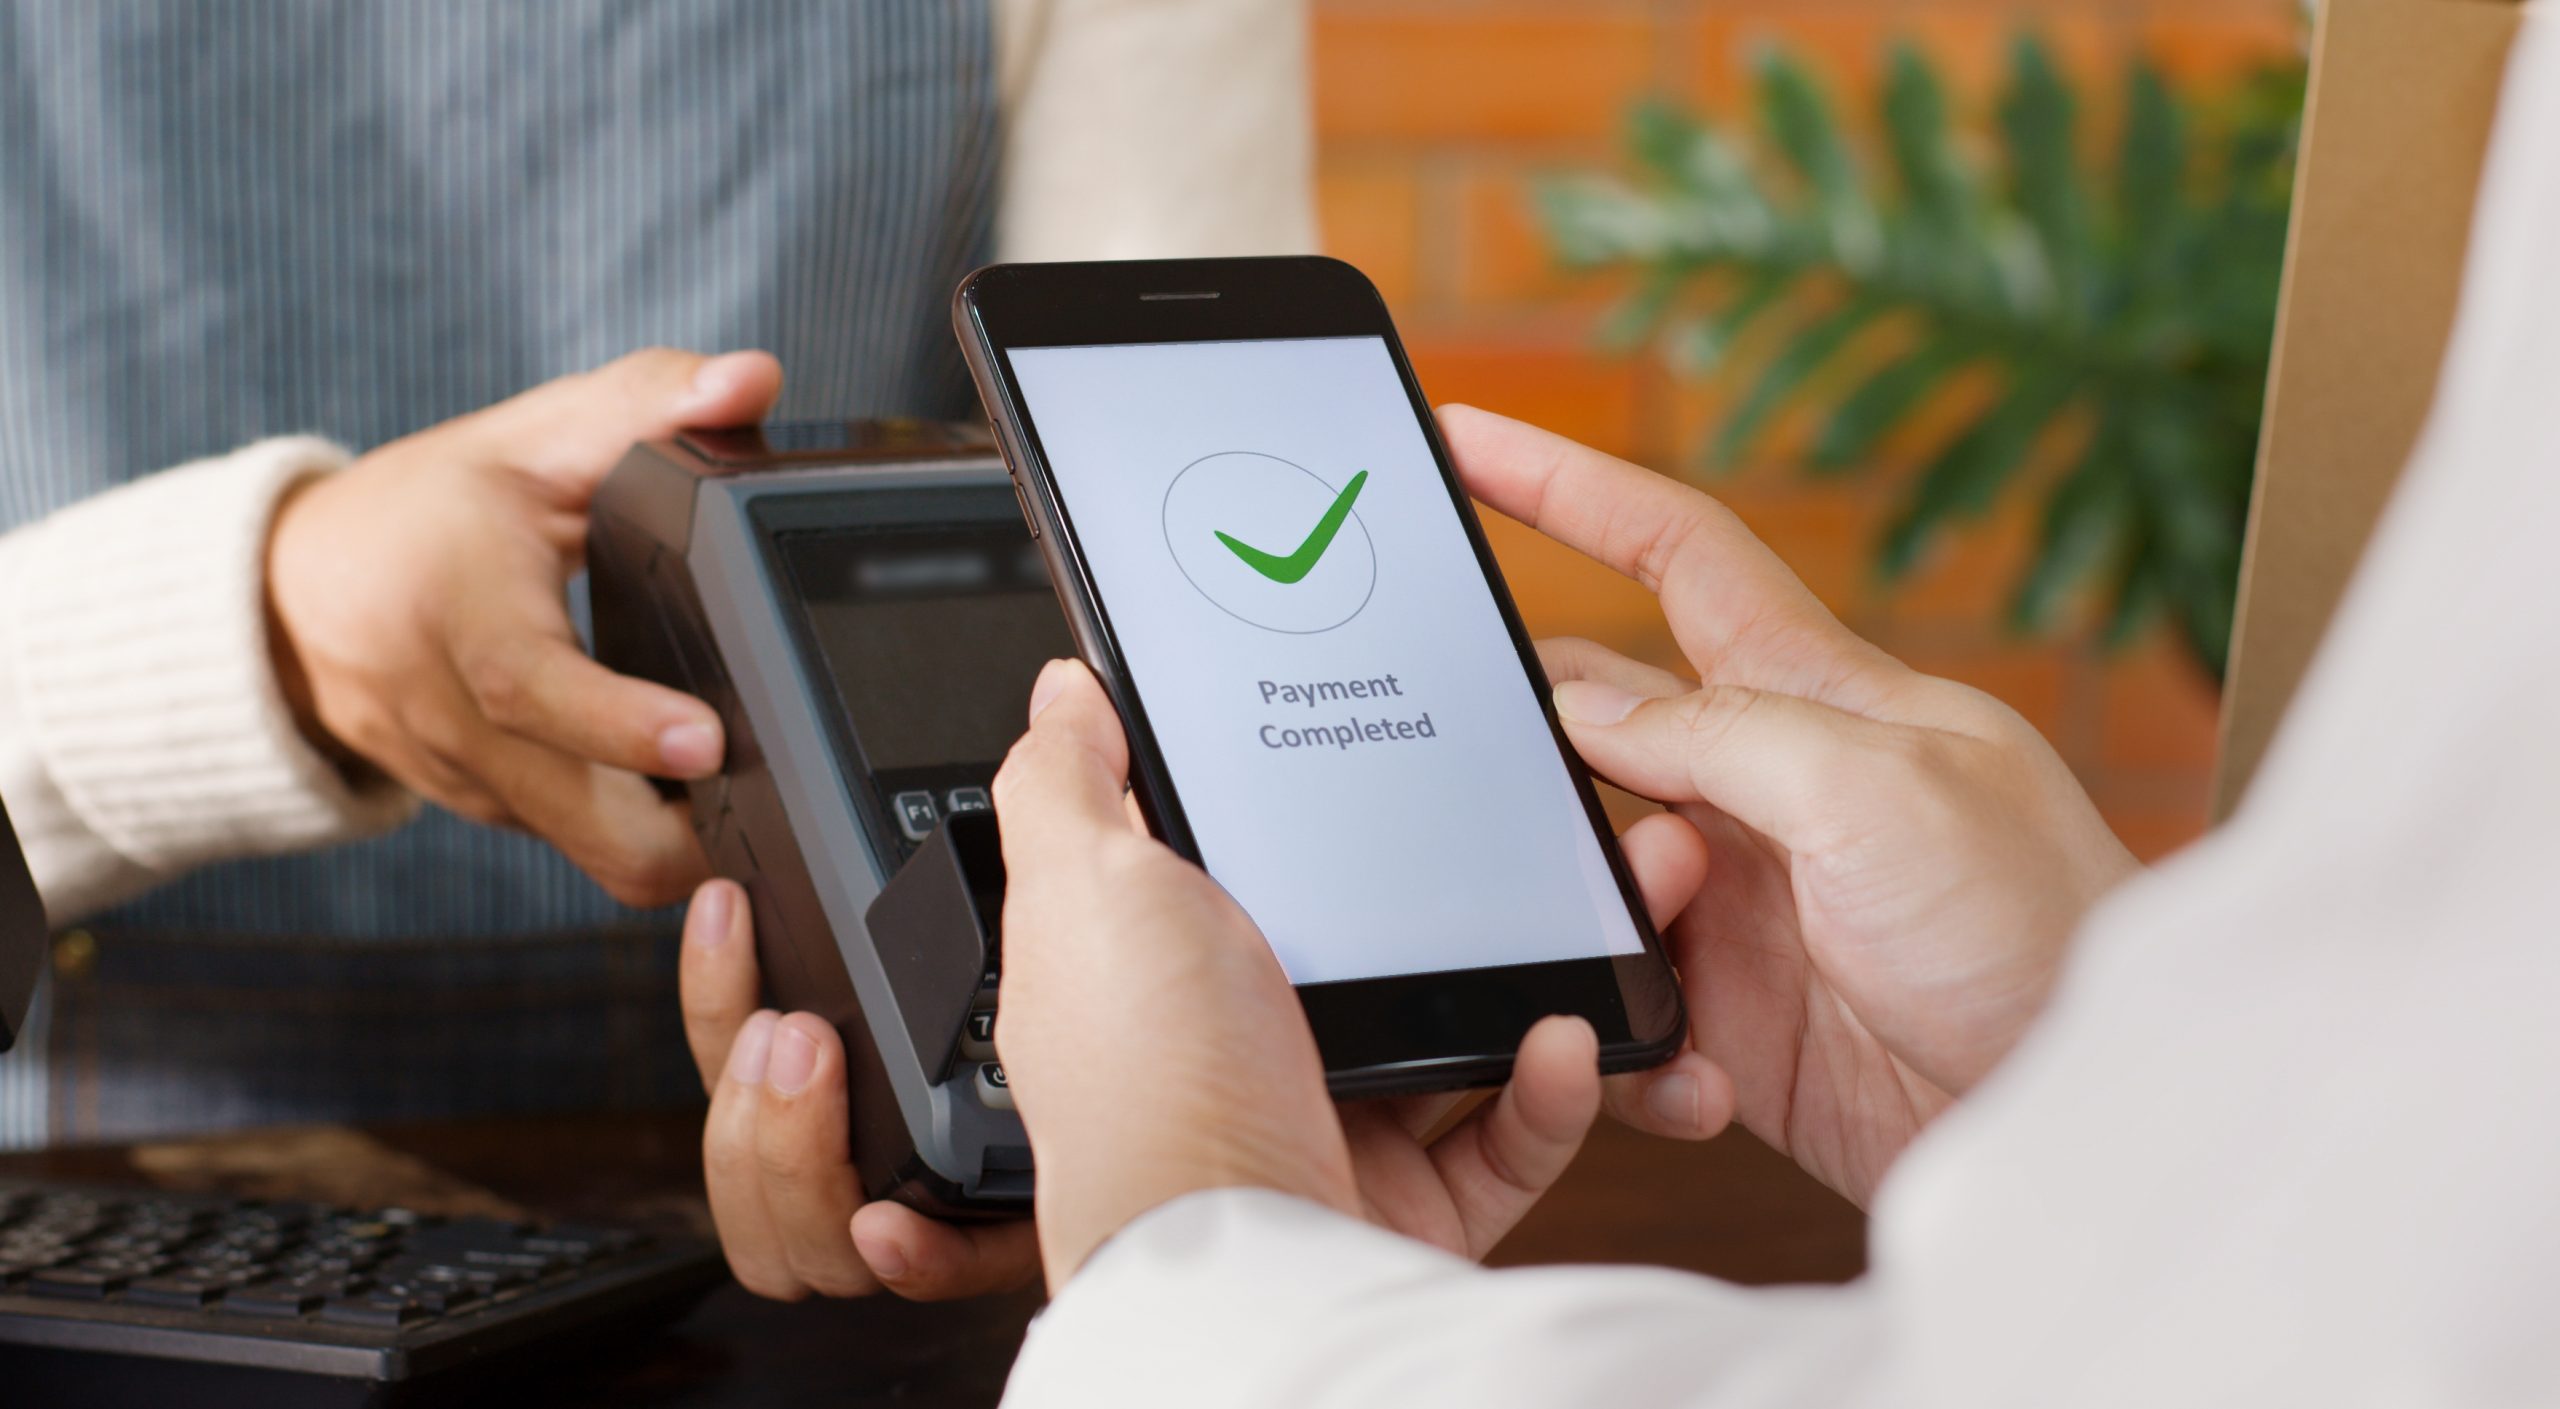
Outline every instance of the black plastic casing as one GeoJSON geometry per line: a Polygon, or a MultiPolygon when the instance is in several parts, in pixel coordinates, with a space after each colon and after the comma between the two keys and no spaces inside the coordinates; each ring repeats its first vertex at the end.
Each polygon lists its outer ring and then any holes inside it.
{"type": "Polygon", "coordinates": [[[1108,692],[1130,734],[1133,793],[1154,832],[1195,862],[1200,855],[1139,695],[1046,461],[1036,423],[1018,393],[1007,354],[1011,348],[1365,336],[1383,340],[1561,755],[1644,945],[1642,954],[1307,985],[1297,989],[1337,1096],[1385,1095],[1498,1084],[1508,1079],[1521,1038],[1540,1017],[1561,1012],[1589,1018],[1599,1036],[1604,1071],[1658,1066],[1678,1050],[1686,1034],[1685,1008],[1672,970],[1588,775],[1557,722],[1543,672],[1381,297],[1364,274],[1337,259],[1298,257],[993,265],[974,272],[953,294],[954,327],[1081,651],[1108,692]]]}
{"type": "Polygon", "coordinates": [[[910,423],[851,423],[819,450],[792,448],[782,431],[698,434],[636,446],[601,486],[592,505],[588,552],[595,656],[607,667],[693,694],[717,710],[727,737],[723,771],[709,780],[661,788],[688,799],[695,831],[715,872],[739,882],[750,898],[765,986],[777,1007],[821,1015],[841,1033],[848,1062],[852,1154],[869,1198],[893,1198],[948,1219],[1027,1215],[1033,1186],[1028,1144],[1012,1111],[984,1107],[949,1062],[995,935],[1004,884],[991,814],[953,817],[894,874],[847,712],[837,706],[773,545],[777,531],[859,526],[873,532],[1023,525],[1011,487],[979,430],[910,423]]]}

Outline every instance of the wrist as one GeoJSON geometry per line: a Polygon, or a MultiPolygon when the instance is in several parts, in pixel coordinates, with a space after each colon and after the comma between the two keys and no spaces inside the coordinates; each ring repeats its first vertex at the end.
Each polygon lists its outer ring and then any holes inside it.
{"type": "Polygon", "coordinates": [[[1195,1142],[1132,1159],[1139,1142],[1114,1138],[1105,1142],[1114,1157],[1081,1189],[1072,1171],[1084,1166],[1073,1153],[1041,1161],[1038,1218],[1044,1266],[1053,1295],[1122,1231],[1166,1206],[1197,1194],[1221,1190],[1255,1189],[1297,1198],[1357,1217],[1361,1212],[1349,1189],[1347,1169],[1332,1179],[1303,1155],[1282,1149],[1255,1151],[1251,1140],[1195,1142]],[[1049,1172],[1061,1168],[1069,1177],[1060,1179],[1049,1172]]]}
{"type": "Polygon", "coordinates": [[[300,738],[347,779],[368,778],[373,772],[364,759],[332,734],[321,718],[310,668],[300,648],[284,601],[290,590],[290,556],[283,548],[299,520],[297,512],[322,480],[314,475],[287,486],[273,509],[261,562],[261,612],[269,674],[300,738]]]}

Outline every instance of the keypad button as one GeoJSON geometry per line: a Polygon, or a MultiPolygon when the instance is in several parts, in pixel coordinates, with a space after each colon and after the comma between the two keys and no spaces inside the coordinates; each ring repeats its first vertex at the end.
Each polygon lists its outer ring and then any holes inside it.
{"type": "Polygon", "coordinates": [[[146,1279],[135,1283],[124,1293],[127,1301],[148,1305],[186,1309],[203,1307],[222,1295],[227,1283],[221,1278],[191,1274],[146,1279]]]}
{"type": "Polygon", "coordinates": [[[221,1310],[237,1315],[295,1318],[309,1313],[324,1301],[323,1294],[304,1285],[270,1282],[232,1290],[219,1305],[221,1310]]]}
{"type": "Polygon", "coordinates": [[[1016,1108],[1004,1069],[998,1062],[984,1062],[978,1068],[975,1082],[976,1092],[981,1103],[989,1109],[1010,1111],[1016,1108]]]}
{"type": "Polygon", "coordinates": [[[351,1326],[392,1329],[424,1319],[430,1314],[416,1302],[393,1296],[375,1296],[351,1300],[333,1300],[322,1309],[321,1318],[324,1322],[351,1326]]]}
{"type": "Polygon", "coordinates": [[[945,797],[945,810],[952,815],[968,812],[990,811],[992,806],[988,792],[984,787],[971,786],[951,789],[945,797]]]}
{"type": "Polygon", "coordinates": [[[898,793],[891,803],[901,829],[909,840],[921,842],[930,835],[940,820],[934,797],[929,791],[916,790],[898,793]]]}
{"type": "Polygon", "coordinates": [[[30,1295],[69,1299],[98,1300],[122,1289],[130,1279],[127,1274],[80,1267],[52,1269],[34,1274],[29,1280],[26,1289],[30,1295]]]}
{"type": "Polygon", "coordinates": [[[961,1044],[963,1054],[972,1059],[982,1060],[995,1056],[994,1033],[996,1013],[992,1010],[981,1009],[970,1012],[964,1026],[961,1044]]]}

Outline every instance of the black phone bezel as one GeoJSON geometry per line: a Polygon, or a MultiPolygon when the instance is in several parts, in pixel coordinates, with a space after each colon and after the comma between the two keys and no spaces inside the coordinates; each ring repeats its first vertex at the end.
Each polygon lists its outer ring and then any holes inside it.
{"type": "Polygon", "coordinates": [[[1299,985],[1298,991],[1335,1090],[1341,1094],[1387,1093],[1479,1084],[1505,1079],[1526,1028],[1548,1013],[1578,1013],[1596,1027],[1605,1069],[1624,1070],[1657,1064],[1678,1050],[1687,1029],[1678,982],[1593,785],[1557,719],[1543,671],[1382,299],[1365,275],[1339,260],[1309,257],[996,265],[974,272],[954,293],[954,322],[1081,651],[1114,701],[1130,733],[1133,791],[1156,835],[1196,862],[1198,849],[1099,594],[1050,475],[1036,427],[1021,403],[1009,353],[1011,348],[1374,336],[1384,341],[1468,540],[1644,946],[1641,954],[1299,985]]]}

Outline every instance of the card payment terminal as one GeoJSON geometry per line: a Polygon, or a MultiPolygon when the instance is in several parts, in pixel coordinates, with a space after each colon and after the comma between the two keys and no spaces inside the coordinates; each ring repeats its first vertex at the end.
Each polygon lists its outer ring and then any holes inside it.
{"type": "Polygon", "coordinates": [[[1031,685],[1044,661],[1074,653],[1065,623],[1002,464],[981,431],[920,421],[784,422],[744,431],[698,432],[635,447],[600,488],[592,508],[589,549],[596,655],[606,666],[695,694],[719,711],[728,739],[722,774],[681,788],[711,865],[749,893],[764,979],[777,1006],[815,1012],[838,1026],[849,1059],[854,1157],[870,1197],[893,1197],[946,1217],[1027,1214],[1033,1182],[1028,1147],[992,1044],[1002,873],[987,787],[1022,723],[1031,685]]]}

